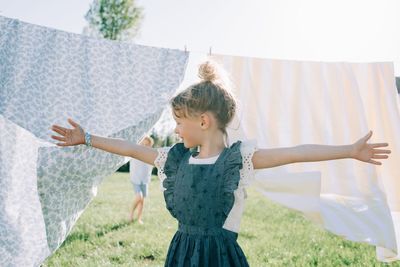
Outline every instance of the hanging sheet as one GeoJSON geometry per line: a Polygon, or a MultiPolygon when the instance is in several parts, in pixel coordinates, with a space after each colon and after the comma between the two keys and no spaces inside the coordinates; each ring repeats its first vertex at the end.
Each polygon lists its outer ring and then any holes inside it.
{"type": "Polygon", "coordinates": [[[336,145],[353,143],[369,131],[373,130],[372,142],[389,142],[392,153],[388,160],[383,160],[383,166],[376,166],[349,159],[312,163],[293,164],[259,171],[256,177],[255,186],[269,198],[288,207],[298,210],[333,233],[354,241],[364,242],[377,246],[377,258],[382,261],[399,260],[400,222],[400,170],[398,166],[400,159],[400,125],[399,104],[392,63],[328,63],[275,60],[216,55],[213,57],[221,63],[229,73],[235,86],[234,92],[240,102],[238,115],[230,127],[229,132],[231,139],[256,139],[260,148],[268,148],[313,143],[336,145]]]}
{"type": "Polygon", "coordinates": [[[179,85],[185,72],[188,54],[182,51],[149,47],[88,37],[33,25],[0,16],[0,266],[37,266],[61,245],[77,220],[95,194],[96,188],[105,176],[110,175],[125,163],[125,158],[96,149],[83,146],[62,148],[54,146],[49,127],[54,124],[70,127],[66,122],[68,117],[73,118],[89,132],[104,136],[127,139],[136,142],[158,119],[168,100],[179,85]]]}

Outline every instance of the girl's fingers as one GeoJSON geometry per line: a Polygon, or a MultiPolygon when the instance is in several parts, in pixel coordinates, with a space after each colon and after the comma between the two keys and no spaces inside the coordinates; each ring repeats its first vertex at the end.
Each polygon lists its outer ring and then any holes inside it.
{"type": "Polygon", "coordinates": [[[59,134],[63,135],[64,137],[65,133],[65,132],[61,130],[56,128],[52,128],[52,130],[59,134]]]}
{"type": "Polygon", "coordinates": [[[388,157],[388,155],[373,155],[372,158],[377,159],[387,159],[388,157]]]}
{"type": "Polygon", "coordinates": [[[51,137],[56,140],[65,142],[66,140],[66,138],[64,137],[56,136],[52,135],[51,137]]]}
{"type": "Polygon", "coordinates": [[[57,128],[53,128],[52,130],[57,133],[63,136],[67,135],[66,134],[66,132],[61,130],[57,128]]]}
{"type": "Polygon", "coordinates": [[[388,143],[373,143],[375,144],[370,144],[372,148],[383,147],[387,147],[388,145],[388,143]]]}
{"type": "Polygon", "coordinates": [[[365,136],[363,138],[365,142],[369,140],[370,139],[372,135],[372,131],[368,131],[370,132],[365,136]]]}
{"type": "Polygon", "coordinates": [[[80,126],[79,125],[71,119],[69,118],[68,117],[68,122],[74,127],[76,128],[80,126]]]}
{"type": "Polygon", "coordinates": [[[66,133],[67,129],[63,127],[55,125],[53,125],[51,129],[59,133],[64,134],[66,133]]]}
{"type": "Polygon", "coordinates": [[[391,152],[391,150],[376,149],[374,149],[373,152],[377,154],[390,154],[391,152]]]}
{"type": "Polygon", "coordinates": [[[64,131],[68,129],[67,128],[57,125],[52,125],[52,129],[53,128],[59,129],[64,131]]]}
{"type": "Polygon", "coordinates": [[[368,161],[368,162],[375,165],[380,165],[383,163],[376,161],[375,161],[371,159],[368,161]]]}
{"type": "Polygon", "coordinates": [[[57,146],[67,146],[67,144],[65,143],[56,143],[57,146]]]}

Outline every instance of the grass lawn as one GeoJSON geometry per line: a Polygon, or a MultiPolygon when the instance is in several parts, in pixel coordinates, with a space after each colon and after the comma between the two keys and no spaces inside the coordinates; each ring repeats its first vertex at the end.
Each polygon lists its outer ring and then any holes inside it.
{"type": "MultiPolygon", "coordinates": [[[[63,244],[42,266],[138,266],[163,266],[169,243],[177,227],[177,222],[171,217],[166,209],[159,183],[155,175],[150,186],[150,194],[145,205],[143,217],[144,225],[134,224],[127,224],[128,210],[134,195],[127,173],[116,173],[105,179],[99,188],[97,197],[91,202],[88,208],[80,218],[71,233],[63,244]]],[[[400,266],[400,263],[385,264],[377,262],[375,258],[375,250],[373,246],[346,241],[321,229],[304,219],[301,215],[270,202],[253,189],[248,190],[249,195],[241,225],[241,229],[238,241],[248,259],[250,266],[372,266],[400,266]]]]}

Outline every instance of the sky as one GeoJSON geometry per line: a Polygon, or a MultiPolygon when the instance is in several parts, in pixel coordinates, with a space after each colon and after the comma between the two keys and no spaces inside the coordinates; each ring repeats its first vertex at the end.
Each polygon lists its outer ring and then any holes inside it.
{"type": "MultiPolygon", "coordinates": [[[[369,62],[380,62],[387,61],[394,62],[395,75],[400,77],[400,0],[196,0],[136,0],[137,5],[144,8],[144,18],[139,34],[135,39],[136,43],[154,46],[192,51],[188,69],[198,69],[193,66],[210,51],[214,54],[221,54],[247,56],[266,58],[310,61],[369,62]]],[[[84,17],[93,0],[0,0],[0,15],[39,25],[75,33],[82,33],[83,27],[87,25],[84,17]]],[[[170,132],[173,127],[172,119],[167,116],[167,111],[156,127],[161,134],[170,132]]],[[[191,84],[196,78],[196,74],[187,72],[181,88],[191,84]]]]}
{"type": "MultiPolygon", "coordinates": [[[[264,58],[317,61],[375,62],[394,61],[396,76],[400,74],[400,0],[245,0],[137,0],[137,4],[144,8],[145,15],[140,33],[135,42],[146,45],[182,49],[186,48],[195,53],[208,53],[211,47],[212,53],[260,57],[264,58]]],[[[69,32],[80,33],[86,24],[84,16],[93,0],[0,0],[0,15],[69,32]]]]}

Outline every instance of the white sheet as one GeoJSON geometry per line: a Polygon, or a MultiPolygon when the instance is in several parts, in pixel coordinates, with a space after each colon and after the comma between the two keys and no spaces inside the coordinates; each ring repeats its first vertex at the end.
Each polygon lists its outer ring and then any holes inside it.
{"type": "Polygon", "coordinates": [[[215,55],[215,59],[221,62],[231,75],[235,86],[234,92],[240,101],[238,115],[230,127],[229,134],[232,139],[256,139],[260,148],[266,148],[297,145],[307,143],[334,144],[349,144],[366,134],[371,128],[374,132],[371,142],[388,142],[392,151],[389,159],[384,161],[383,166],[375,166],[349,159],[325,162],[295,164],[259,171],[255,185],[269,198],[291,208],[297,209],[329,230],[350,240],[369,243],[378,247],[377,256],[380,261],[399,260],[400,221],[400,172],[398,166],[400,159],[400,124],[399,105],[392,63],[331,63],[276,60],[215,55]]]}

